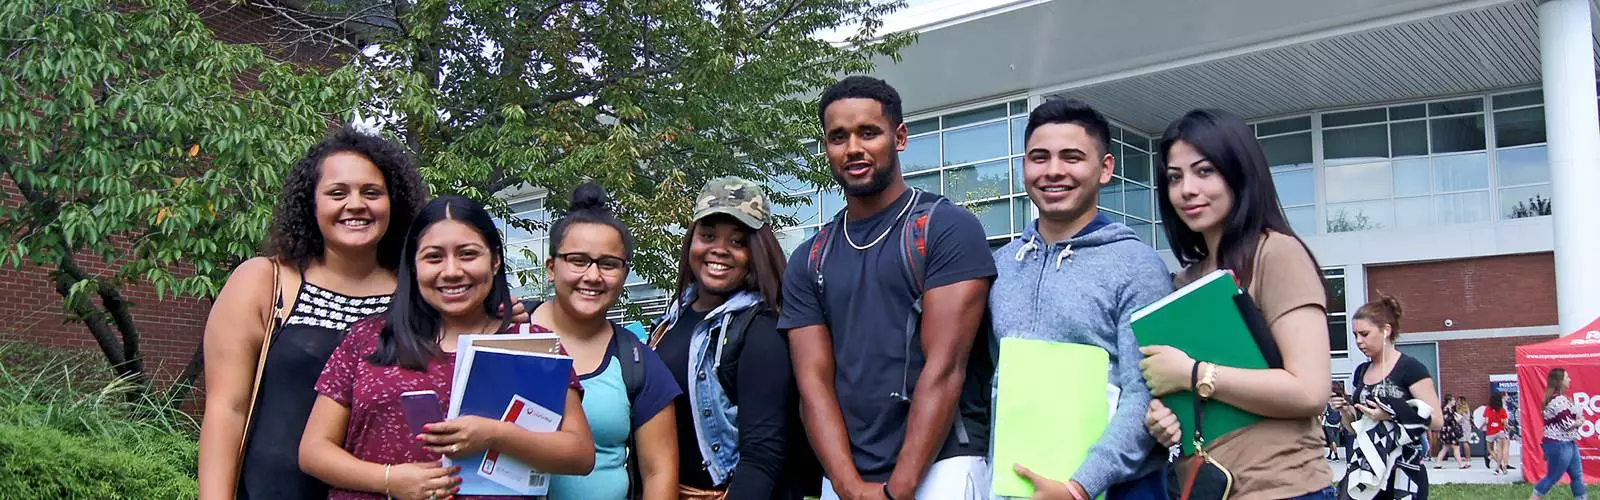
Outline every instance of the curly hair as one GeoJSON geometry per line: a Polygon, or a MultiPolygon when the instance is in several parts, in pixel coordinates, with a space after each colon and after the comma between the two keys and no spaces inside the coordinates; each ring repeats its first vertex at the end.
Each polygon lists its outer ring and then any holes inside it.
{"type": "Polygon", "coordinates": [[[427,200],[427,189],[409,153],[400,146],[382,138],[345,127],[334,132],[312,147],[286,176],[281,196],[275,208],[264,250],[265,255],[291,262],[303,268],[324,254],[325,242],[316,220],[315,189],[319,179],[322,160],[336,153],[353,153],[361,155],[377,166],[384,179],[392,207],[388,227],[377,247],[378,264],[387,269],[397,269],[409,223],[427,200]]]}

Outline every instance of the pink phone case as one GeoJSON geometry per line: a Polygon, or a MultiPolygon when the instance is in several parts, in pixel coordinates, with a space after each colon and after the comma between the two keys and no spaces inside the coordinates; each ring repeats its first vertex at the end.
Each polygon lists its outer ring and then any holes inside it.
{"type": "Polygon", "coordinates": [[[438,394],[433,391],[413,391],[404,393],[400,397],[400,401],[405,418],[413,435],[422,434],[425,425],[442,421],[445,419],[440,407],[438,394]]]}

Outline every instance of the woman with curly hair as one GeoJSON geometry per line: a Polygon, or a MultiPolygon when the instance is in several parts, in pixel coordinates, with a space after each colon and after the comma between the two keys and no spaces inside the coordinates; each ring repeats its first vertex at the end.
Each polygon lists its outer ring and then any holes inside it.
{"type": "Polygon", "coordinates": [[[215,301],[206,325],[204,344],[206,405],[201,434],[198,472],[201,499],[326,498],[328,487],[298,468],[298,445],[317,393],[313,389],[326,361],[353,321],[386,311],[396,287],[396,270],[408,225],[426,200],[426,188],[410,156],[399,145],[345,127],[316,144],[289,172],[274,213],[264,255],[244,262],[235,269],[215,301]]]}

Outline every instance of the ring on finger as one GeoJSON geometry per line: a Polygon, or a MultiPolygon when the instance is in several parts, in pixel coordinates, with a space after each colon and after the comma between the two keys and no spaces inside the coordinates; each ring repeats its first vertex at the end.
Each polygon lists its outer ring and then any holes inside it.
{"type": "Polygon", "coordinates": [[[454,455],[459,453],[461,448],[459,443],[450,445],[448,449],[450,455],[454,455]]]}

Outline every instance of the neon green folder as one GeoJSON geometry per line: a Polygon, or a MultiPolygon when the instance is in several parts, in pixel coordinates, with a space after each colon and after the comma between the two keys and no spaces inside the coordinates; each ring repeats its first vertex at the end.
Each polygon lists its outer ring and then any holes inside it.
{"type": "Polygon", "coordinates": [[[1108,397],[1109,357],[1106,351],[1096,346],[1003,337],[1001,342],[995,408],[993,494],[1027,498],[1033,495],[1034,489],[1030,482],[1014,472],[1013,465],[1020,464],[1043,476],[1066,482],[1084,462],[1091,447],[1098,441],[1108,424],[1111,409],[1108,397]]]}
{"type": "MultiPolygon", "coordinates": [[[[1220,270],[1211,273],[1133,314],[1131,327],[1140,346],[1165,345],[1177,348],[1196,360],[1234,368],[1265,369],[1268,365],[1233,297],[1240,292],[1231,272],[1220,270]]],[[[1260,421],[1261,417],[1227,404],[1212,400],[1204,404],[1207,441],[1211,441],[1230,432],[1260,421]]],[[[1194,393],[1186,390],[1159,398],[1178,418],[1182,431],[1181,446],[1185,456],[1194,454],[1194,393]]]]}

